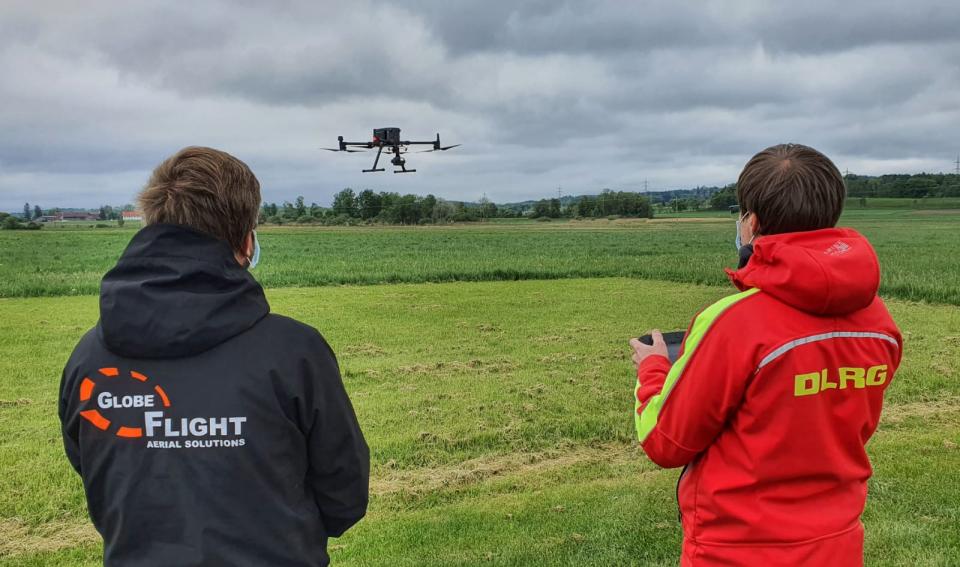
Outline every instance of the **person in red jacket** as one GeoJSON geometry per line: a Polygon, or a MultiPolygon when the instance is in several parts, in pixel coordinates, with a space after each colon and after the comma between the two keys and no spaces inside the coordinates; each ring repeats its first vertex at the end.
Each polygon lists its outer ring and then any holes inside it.
{"type": "Polygon", "coordinates": [[[637,375],[635,418],[638,438],[650,460],[665,468],[684,466],[677,489],[684,536],[681,566],[862,566],[864,529],[860,520],[872,471],[865,445],[878,425],[885,392],[901,360],[903,338],[877,293],[880,279],[878,258],[866,238],[852,229],[836,228],[846,194],[843,180],[835,165],[824,154],[805,146],[789,143],[762,150],[747,163],[736,185],[742,214],[736,230],[742,265],[726,272],[740,292],[724,298],[698,313],[689,327],[677,361],[671,365],[661,334],[655,331],[652,347],[632,339],[637,375]]]}

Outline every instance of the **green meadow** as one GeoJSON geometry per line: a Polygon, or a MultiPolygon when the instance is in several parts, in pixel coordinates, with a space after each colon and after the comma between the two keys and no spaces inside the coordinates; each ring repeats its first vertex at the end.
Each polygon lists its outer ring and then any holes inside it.
{"type": "MultiPolygon", "coordinates": [[[[697,217],[688,214],[675,218],[537,222],[517,221],[473,225],[345,228],[264,226],[258,233],[265,253],[256,275],[267,288],[337,285],[612,277],[626,277],[723,286],[726,280],[721,269],[735,260],[733,250],[734,222],[728,212],[697,217]]],[[[881,291],[887,297],[960,305],[960,263],[954,255],[960,250],[960,210],[851,209],[841,223],[859,230],[871,239],[885,268],[881,291]]],[[[38,231],[0,231],[0,297],[19,297],[97,294],[100,276],[112,266],[136,229],[46,229],[38,231]]]]}
{"type": "MultiPolygon", "coordinates": [[[[371,505],[367,519],[330,546],[334,564],[354,566],[475,565],[677,565],[681,538],[675,499],[678,470],[660,470],[646,459],[633,440],[633,374],[626,340],[653,327],[682,329],[695,311],[729,293],[721,269],[734,261],[732,219],[685,217],[673,220],[518,223],[422,228],[266,228],[262,231],[263,259],[255,274],[265,283],[272,309],[320,328],[338,354],[344,378],[372,451],[371,505]]],[[[885,269],[882,292],[905,337],[905,361],[889,389],[881,426],[868,447],[875,469],[865,515],[867,565],[960,565],[960,267],[960,211],[852,210],[843,220],[872,238],[885,269]]],[[[75,342],[97,320],[97,284],[134,232],[129,229],[0,232],[0,549],[0,566],[99,565],[101,545],[87,518],[81,484],[63,456],[55,407],[60,371],[75,342]]]]}

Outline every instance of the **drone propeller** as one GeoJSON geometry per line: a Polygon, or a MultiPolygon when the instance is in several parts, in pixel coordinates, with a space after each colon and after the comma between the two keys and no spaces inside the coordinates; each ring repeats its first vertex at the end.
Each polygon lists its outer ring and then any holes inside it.
{"type": "Polygon", "coordinates": [[[439,150],[440,151],[445,151],[459,146],[462,144],[457,144],[453,145],[444,147],[434,148],[427,150],[423,150],[415,153],[422,153],[431,152],[439,150]]]}
{"type": "Polygon", "coordinates": [[[364,151],[362,150],[345,149],[333,148],[319,148],[323,150],[324,150],[337,152],[342,151],[354,153],[358,153],[364,151]]]}

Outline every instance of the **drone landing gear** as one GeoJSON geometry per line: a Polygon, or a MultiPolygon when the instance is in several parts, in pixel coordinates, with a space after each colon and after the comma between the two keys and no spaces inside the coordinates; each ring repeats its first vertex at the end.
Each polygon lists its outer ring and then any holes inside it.
{"type": "Polygon", "coordinates": [[[381,172],[386,170],[383,168],[376,168],[381,155],[383,147],[381,145],[378,149],[372,169],[365,169],[361,172],[381,172]]]}

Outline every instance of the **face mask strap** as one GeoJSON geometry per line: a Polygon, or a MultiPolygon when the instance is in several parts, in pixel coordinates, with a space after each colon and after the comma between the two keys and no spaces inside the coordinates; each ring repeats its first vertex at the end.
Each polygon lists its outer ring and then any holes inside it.
{"type": "Polygon", "coordinates": [[[255,230],[252,231],[253,237],[253,250],[250,256],[247,257],[247,262],[246,269],[251,269],[256,267],[259,262],[260,251],[260,247],[257,235],[255,230]]]}
{"type": "MultiPolygon", "coordinates": [[[[748,215],[754,214],[748,211],[740,216],[737,221],[737,228],[738,240],[739,242],[740,227],[748,215]]],[[[752,231],[750,240],[742,244],[741,246],[751,245],[755,239],[757,235],[756,233],[752,231]]]]}

